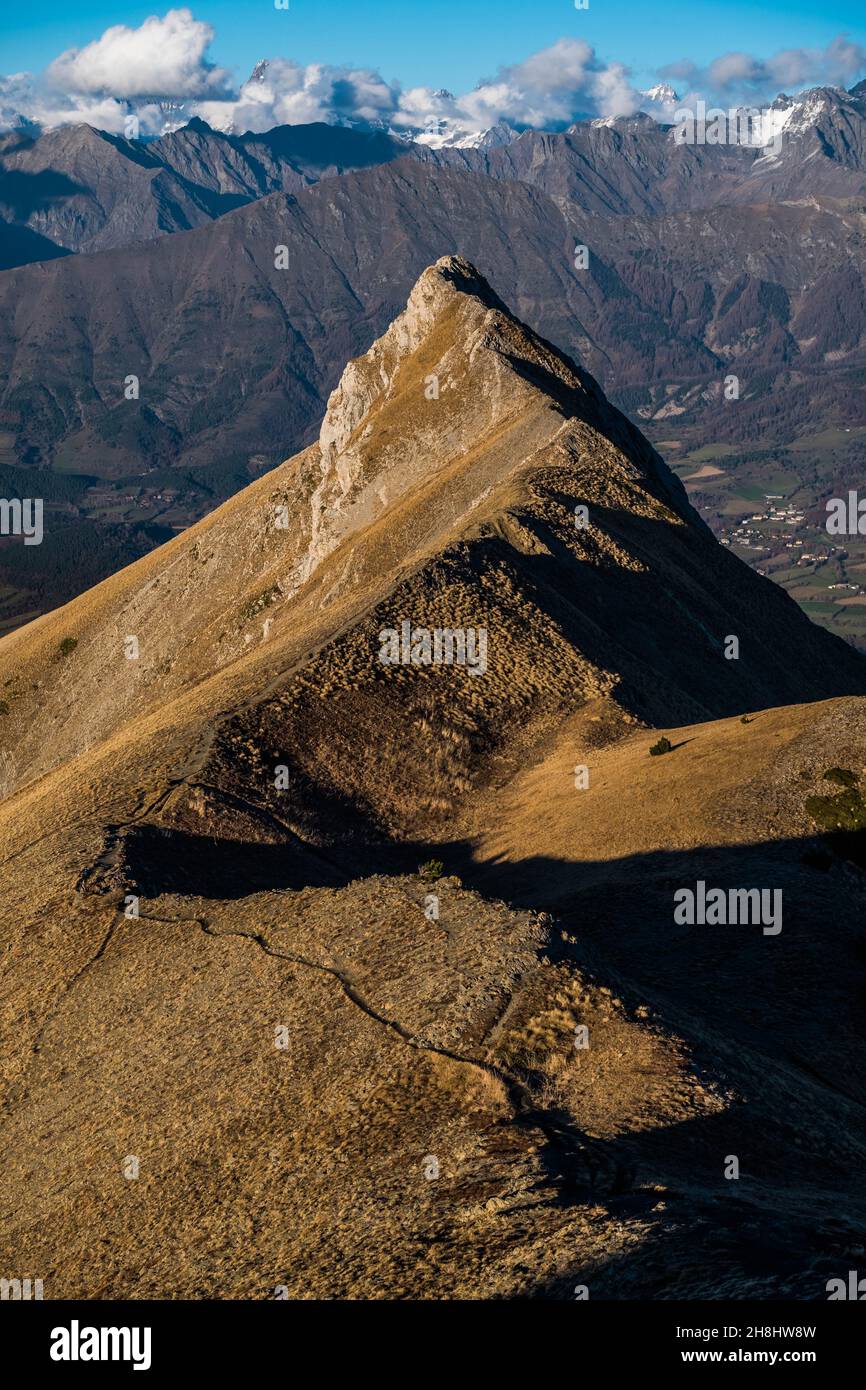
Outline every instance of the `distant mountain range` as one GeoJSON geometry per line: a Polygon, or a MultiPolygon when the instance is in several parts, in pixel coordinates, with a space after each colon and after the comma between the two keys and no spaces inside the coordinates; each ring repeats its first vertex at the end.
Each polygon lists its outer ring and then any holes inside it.
{"type": "MultiPolygon", "coordinates": [[[[335,125],[281,126],[263,135],[216,132],[198,118],[154,141],[127,140],[80,124],[31,135],[18,129],[0,136],[0,213],[5,221],[4,240],[22,226],[56,244],[57,253],[111,249],[200,226],[234,208],[277,191],[295,193],[323,178],[408,156],[502,179],[518,179],[570,200],[586,211],[637,214],[813,196],[858,197],[866,187],[866,97],[863,83],[850,92],[820,87],[793,99],[778,97],[771,133],[782,134],[778,149],[738,144],[677,144],[674,127],[646,115],[579,122],[560,134],[498,127],[461,140],[415,141],[386,130],[335,125]]],[[[17,263],[46,258],[45,248],[20,244],[17,263]]]]}
{"type": "MultiPolygon", "coordinates": [[[[146,242],[163,235],[205,225],[227,212],[276,191],[295,193],[325,177],[386,162],[407,154],[405,144],[385,134],[318,125],[281,127],[264,136],[233,137],[218,133],[196,118],[181,130],[151,142],[131,141],[83,125],[62,127],[33,138],[14,131],[0,137],[0,213],[5,221],[4,239],[25,229],[54,243],[53,254],[99,251],[146,242]]],[[[20,263],[47,258],[38,247],[22,247],[20,263]]]]}

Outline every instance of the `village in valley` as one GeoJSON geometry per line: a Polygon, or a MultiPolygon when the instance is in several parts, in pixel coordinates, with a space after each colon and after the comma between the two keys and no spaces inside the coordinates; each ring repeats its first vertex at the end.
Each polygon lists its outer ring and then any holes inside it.
{"type": "Polygon", "coordinates": [[[690,501],[720,541],[758,572],[781,585],[811,618],[866,651],[866,537],[859,534],[833,534],[827,524],[826,500],[829,492],[842,496],[866,473],[866,431],[857,428],[832,431],[782,444],[774,449],[746,452],[740,446],[716,445],[690,451],[686,441],[658,440],[656,446],[685,486],[690,501]]]}

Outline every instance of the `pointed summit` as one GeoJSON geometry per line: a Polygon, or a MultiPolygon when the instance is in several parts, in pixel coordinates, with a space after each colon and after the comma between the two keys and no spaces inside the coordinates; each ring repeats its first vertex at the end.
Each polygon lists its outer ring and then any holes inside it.
{"type": "Polygon", "coordinates": [[[322,478],[312,500],[313,533],[304,578],[358,518],[372,519],[399,498],[466,458],[484,459],[500,483],[560,431],[565,417],[595,418],[604,401],[593,379],[513,316],[476,267],[457,254],[442,257],[419,276],[404,310],[365,355],[350,361],[329,401],[319,436],[322,478]]]}
{"type": "MultiPolygon", "coordinates": [[[[463,378],[473,375],[477,395],[484,395],[489,374],[509,369],[512,397],[520,393],[521,377],[532,367],[559,383],[557,389],[584,391],[583,380],[572,363],[538,337],[512,315],[477,269],[460,255],[443,256],[421,274],[409,296],[405,309],[363,357],[350,361],[329,401],[319,437],[324,458],[330,460],[348,444],[366,414],[416,384],[406,366],[414,359],[419,372],[424,365],[431,369],[422,380],[428,400],[447,400],[463,378]]],[[[489,408],[498,415],[513,408],[515,400],[503,389],[489,399],[489,408]]]]}
{"type": "Polygon", "coordinates": [[[319,437],[322,478],[312,500],[313,536],[305,578],[344,533],[348,514],[371,519],[419,484],[446,473],[459,459],[483,460],[491,479],[502,485],[562,432],[569,419],[629,449],[634,463],[639,463],[649,489],[675,513],[687,506],[684,491],[641,436],[608,402],[592,377],[512,314],[476,267],[459,255],[444,256],[420,275],[403,311],[367,353],[349,363],[329,401],[319,437]]]}

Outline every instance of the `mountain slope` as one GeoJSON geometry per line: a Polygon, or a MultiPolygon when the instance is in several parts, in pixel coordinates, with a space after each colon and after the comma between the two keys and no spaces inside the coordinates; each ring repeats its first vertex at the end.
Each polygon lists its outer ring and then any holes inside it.
{"type": "MultiPolygon", "coordinates": [[[[633,394],[649,412],[666,404],[725,437],[753,440],[757,413],[781,410],[774,398],[783,389],[808,401],[784,406],[793,429],[855,420],[866,340],[863,214],[858,205],[808,203],[631,219],[590,216],[529,190],[403,161],[308,190],[293,200],[274,194],[185,238],[166,238],[143,249],[19,270],[0,279],[5,325],[0,341],[0,401],[17,462],[52,462],[64,470],[116,478],[147,475],[142,462],[203,470],[197,505],[247,476],[253,459],[278,460],[277,447],[307,443],[346,354],[364,349],[385,326],[424,265],[455,243],[496,280],[552,340],[578,355],[612,388],[633,394]],[[726,410],[720,396],[726,373],[743,366],[741,406],[726,410]],[[141,378],[140,402],[126,400],[122,382],[129,371],[141,378]],[[588,268],[574,268],[574,245],[589,247],[588,268]],[[273,264],[280,245],[288,247],[285,270],[273,264]]],[[[178,478],[176,487],[197,490],[195,475],[178,478]]]]}
{"type": "Polygon", "coordinates": [[[773,104],[781,135],[753,165],[748,178],[734,194],[733,202],[758,202],[802,198],[806,196],[852,198],[861,197],[866,187],[866,104],[856,91],[849,93],[837,88],[815,88],[799,94],[795,101],[781,95],[773,104]]]}
{"type": "MultiPolygon", "coordinates": [[[[424,265],[454,243],[510,287],[514,298],[552,339],[581,354],[597,372],[615,373],[619,387],[722,377],[724,362],[700,340],[722,289],[713,289],[711,267],[698,266],[699,281],[691,305],[669,286],[665,295],[642,272],[643,247],[633,249],[619,221],[594,221],[520,186],[518,189],[405,161],[305,192],[297,200],[271,196],[200,231],[191,240],[171,238],[108,260],[20,270],[0,283],[8,325],[2,342],[2,403],[19,459],[58,457],[63,466],[107,475],[140,472],[143,446],[151,458],[224,468],[229,460],[272,449],[278,439],[303,443],[348,353],[381,332],[424,265]],[[140,409],[131,409],[118,388],[126,371],[138,370],[143,385],[140,409]],[[574,242],[583,235],[590,243],[590,262],[586,272],[573,267],[574,242]],[[48,354],[50,369],[45,384],[34,370],[34,355],[45,358],[47,336],[60,349],[48,354]],[[275,246],[290,248],[287,270],[275,270],[275,246]],[[613,259],[607,245],[624,248],[623,257],[613,259]],[[74,315],[59,312],[61,303],[72,303],[74,315]],[[109,281],[103,300],[94,288],[109,281]],[[227,261],[233,269],[231,281],[223,273],[227,261]]],[[[827,265],[848,259],[861,277],[856,213],[842,219],[821,218],[827,265]]],[[[786,281],[800,280],[804,209],[777,209],[774,243],[791,265],[786,281]]],[[[682,244],[694,275],[695,246],[688,218],[667,220],[682,227],[668,256],[682,244]]],[[[760,316],[749,323],[757,352],[776,322],[760,316]]],[[[756,253],[766,256],[758,218],[748,224],[755,230],[756,253]]],[[[654,222],[631,241],[652,238],[654,222]]]]}
{"type": "Polygon", "coordinates": [[[580,122],[561,133],[526,131],[507,146],[480,150],[436,150],[431,157],[437,164],[502,180],[529,183],[550,196],[567,199],[583,211],[618,216],[653,215],[667,211],[710,207],[726,202],[747,176],[757,152],[736,146],[675,144],[669,129],[643,114],[606,123],[580,122]]]}
{"type": "MultiPolygon", "coordinates": [[[[279,445],[307,443],[346,357],[365,348],[389,323],[423,267],[455,245],[513,287],[512,298],[539,323],[553,340],[604,357],[589,341],[581,320],[589,314],[601,322],[607,287],[603,262],[584,275],[575,271],[567,226],[559,208],[536,192],[404,161],[316,185],[293,199],[274,194],[186,237],[171,237],[134,251],[110,252],[107,259],[68,258],[59,277],[56,266],[26,267],[0,279],[0,298],[9,315],[0,347],[2,403],[8,427],[16,431],[18,458],[50,458],[65,469],[115,476],[141,471],[143,448],[151,460],[222,470],[279,445]],[[140,403],[132,406],[121,389],[127,371],[141,377],[140,403]],[[48,340],[54,344],[49,372],[42,366],[41,386],[34,386],[36,355],[44,365],[48,340]],[[276,268],[276,247],[287,246],[287,268],[276,268]],[[514,245],[527,247],[515,261],[514,245]]],[[[613,333],[627,311],[648,342],[642,358],[659,356],[684,370],[695,350],[672,341],[658,314],[645,314],[637,297],[626,292],[611,319],[613,333]]]]}
{"type": "Polygon", "coordinates": [[[734,129],[729,143],[683,142],[675,138],[676,127],[657,122],[645,113],[597,122],[580,121],[562,133],[527,130],[510,143],[493,149],[435,150],[431,156],[438,164],[496,178],[530,183],[551,196],[565,198],[586,212],[611,216],[651,216],[708,210],[716,207],[820,197],[859,199],[866,187],[866,103],[861,95],[833,88],[817,88],[792,98],[781,96],[774,102],[765,135],[777,133],[779,138],[766,146],[737,144],[734,129]]]}
{"type": "Polygon", "coordinates": [[[680,1296],[815,1296],[852,1244],[862,1212],[847,1190],[866,1147],[857,1079],[864,1030],[850,993],[862,934],[859,872],[828,850],[822,869],[802,800],[833,761],[849,767],[863,745],[865,662],[716,544],[657,455],[584,372],[514,318],[471,264],[449,256],[421,274],[404,311],[365,356],[348,363],[316,442],[157,552],[0,642],[7,756],[0,828],[5,971],[0,999],[4,1163],[0,1178],[4,1268],[43,1271],[47,1296],[216,1297],[573,1297],[577,1281],[604,1297],[669,1297],[672,1253],[680,1296]],[[717,840],[726,848],[725,877],[784,874],[793,918],[778,942],[749,931],[724,940],[729,1019],[703,1005],[719,966],[718,937],[670,932],[663,910],[669,884],[719,870],[717,840]],[[402,625],[486,629],[485,670],[454,664],[383,664],[381,632],[402,625]],[[649,722],[705,719],[776,701],[848,694],[848,699],[682,728],[668,757],[648,759],[649,722]],[[652,927],[634,931],[621,898],[648,862],[652,927]],[[817,910],[832,942],[823,997],[809,999],[817,910]],[[741,1151],[749,1179],[736,1203],[726,1198],[724,1155],[741,1151]],[[798,1150],[786,1147],[792,1090],[809,1090],[798,1150]],[[794,1040],[807,1001],[823,1046],[816,1058],[794,1040]],[[770,1033],[755,1024],[768,988],[779,992],[770,1033]],[[671,835],[671,810],[684,800],[688,834],[671,835]],[[573,763],[590,767],[590,792],[575,790],[573,763]],[[740,659],[727,662],[720,644],[740,635],[740,659]],[[577,1028],[590,1028],[590,1049],[575,1053],[577,1028]],[[746,812],[733,793],[748,779],[746,812]]]}
{"type": "MultiPolygon", "coordinates": [[[[37,468],[46,508],[46,543],[28,551],[13,539],[0,548],[0,631],[59,604],[205,513],[295,449],[309,443],[344,361],[385,329],[425,264],[455,248],[482,267],[523,315],[595,373],[613,400],[681,458],[703,447],[731,449],[748,492],[776,493],[779,467],[808,515],[802,548],[820,552],[821,503],[857,482],[866,362],[866,296],[862,201],[865,106],[861,95],[827,88],[774,102],[778,147],[683,145],[647,115],[578,125],[561,134],[527,131],[500,149],[426,149],[378,132],[312,124],[235,137],[214,131],[199,119],[155,142],[127,141],[80,125],[34,138],[19,131],[0,138],[0,259],[19,269],[0,275],[0,469],[8,496],[27,496],[37,468]],[[76,268],[47,264],[69,247],[97,255],[76,268]],[[772,454],[804,440],[809,459],[772,454]],[[731,373],[739,379],[736,406],[722,392],[731,373]],[[130,375],[140,382],[139,400],[126,398],[130,375]],[[588,266],[578,270],[574,250],[588,249],[588,266]],[[280,246],[289,247],[288,266],[276,269],[280,246]],[[834,436],[845,451],[823,447],[834,436]]],[[[698,499],[721,532],[731,517],[730,476],[698,499]]],[[[831,622],[861,646],[864,639],[850,608],[833,605],[831,622]]],[[[783,544],[772,563],[794,590],[803,590],[801,570],[788,568],[783,544]]]]}
{"type": "Polygon", "coordinates": [[[37,261],[55,259],[68,253],[47,238],[15,222],[0,218],[0,271],[31,263],[37,261]]]}
{"type": "MultiPolygon", "coordinates": [[[[91,252],[146,243],[160,236],[201,226],[235,208],[276,191],[295,193],[320,179],[407,155],[407,144],[384,134],[333,128],[320,123],[275,129],[263,135],[225,136],[196,118],[181,129],[150,143],[114,136],[84,124],[52,130],[33,137],[15,131],[0,137],[0,213],[61,249],[51,252],[32,241],[27,261],[39,261],[64,251],[91,252]]],[[[21,264],[27,247],[21,238],[21,264]]]]}
{"type": "Polygon", "coordinates": [[[188,181],[151,156],[146,148],[83,124],[61,128],[33,138],[14,133],[0,139],[0,212],[55,244],[60,250],[89,252],[152,239],[163,234],[199,226],[236,204],[188,181]]]}

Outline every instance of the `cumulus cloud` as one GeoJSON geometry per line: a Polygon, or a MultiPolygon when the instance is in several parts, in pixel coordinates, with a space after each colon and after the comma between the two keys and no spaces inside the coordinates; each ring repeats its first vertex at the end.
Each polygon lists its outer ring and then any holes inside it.
{"type": "Polygon", "coordinates": [[[360,120],[386,123],[396,130],[435,128],[443,122],[466,131],[481,131],[503,120],[517,128],[561,129],[583,114],[617,115],[635,111],[640,99],[623,64],[602,64],[588,43],[564,38],[517,64],[501,68],[495,76],[481,80],[473,90],[456,96],[442,89],[419,87],[403,90],[397,83],[387,84],[376,71],[315,64],[304,66],[285,60],[272,61],[241,88],[236,100],[197,103],[196,114],[220,128],[261,131],[283,122],[360,120]]]}
{"type": "Polygon", "coordinates": [[[40,75],[22,73],[0,78],[0,125],[31,124],[46,128],[84,122],[113,133],[124,133],[130,113],[138,118],[141,134],[159,134],[171,121],[171,110],[185,112],[195,100],[231,96],[231,74],[211,63],[206,54],[215,34],[211,26],[196,19],[188,8],[169,10],[163,17],[151,16],[136,28],[116,24],[82,48],[66,50],[40,75]]]}
{"type": "Polygon", "coordinates": [[[639,106],[640,94],[630,82],[628,69],[623,64],[602,62],[588,43],[573,39],[561,39],[552,45],[532,55],[522,63],[500,69],[494,81],[480,83],[474,92],[461,99],[461,104],[490,124],[497,119],[504,119],[518,127],[538,127],[552,129],[570,124],[580,114],[590,114],[604,116],[630,114],[639,106]]]}
{"type": "Polygon", "coordinates": [[[208,62],[205,54],[215,35],[211,26],[195,19],[190,9],[171,10],[162,18],[151,16],[135,29],[122,25],[111,26],[97,39],[80,49],[70,49],[59,56],[48,68],[45,75],[46,86],[59,92],[102,97],[131,98],[146,95],[187,99],[230,91],[229,74],[208,62]]]}
{"type": "Polygon", "coordinates": [[[166,123],[165,104],[183,102],[182,116],[198,115],[219,129],[262,131],[279,124],[318,121],[379,123],[401,130],[450,127],[478,132],[503,120],[518,128],[562,129],[582,115],[624,115],[636,109],[640,99],[623,64],[605,64],[586,42],[566,38],[479,82],[473,90],[456,96],[441,89],[418,87],[406,90],[371,69],[313,63],[305,65],[280,57],[260,66],[255,75],[233,91],[227,73],[207,60],[214,31],[185,8],[149,18],[136,28],[116,24],[86,46],[62,53],[38,79],[19,74],[15,79],[0,79],[0,104],[46,126],[86,120],[111,131],[121,131],[131,109],[141,119],[142,133],[153,133],[166,123]]]}
{"type": "Polygon", "coordinates": [[[351,120],[375,122],[388,119],[398,110],[399,90],[388,84],[373,70],[340,68],[318,63],[303,65],[282,58],[260,65],[253,77],[244,84],[235,98],[194,103],[194,113],[217,128],[261,132],[278,125],[323,121],[329,122],[351,120]]]}

